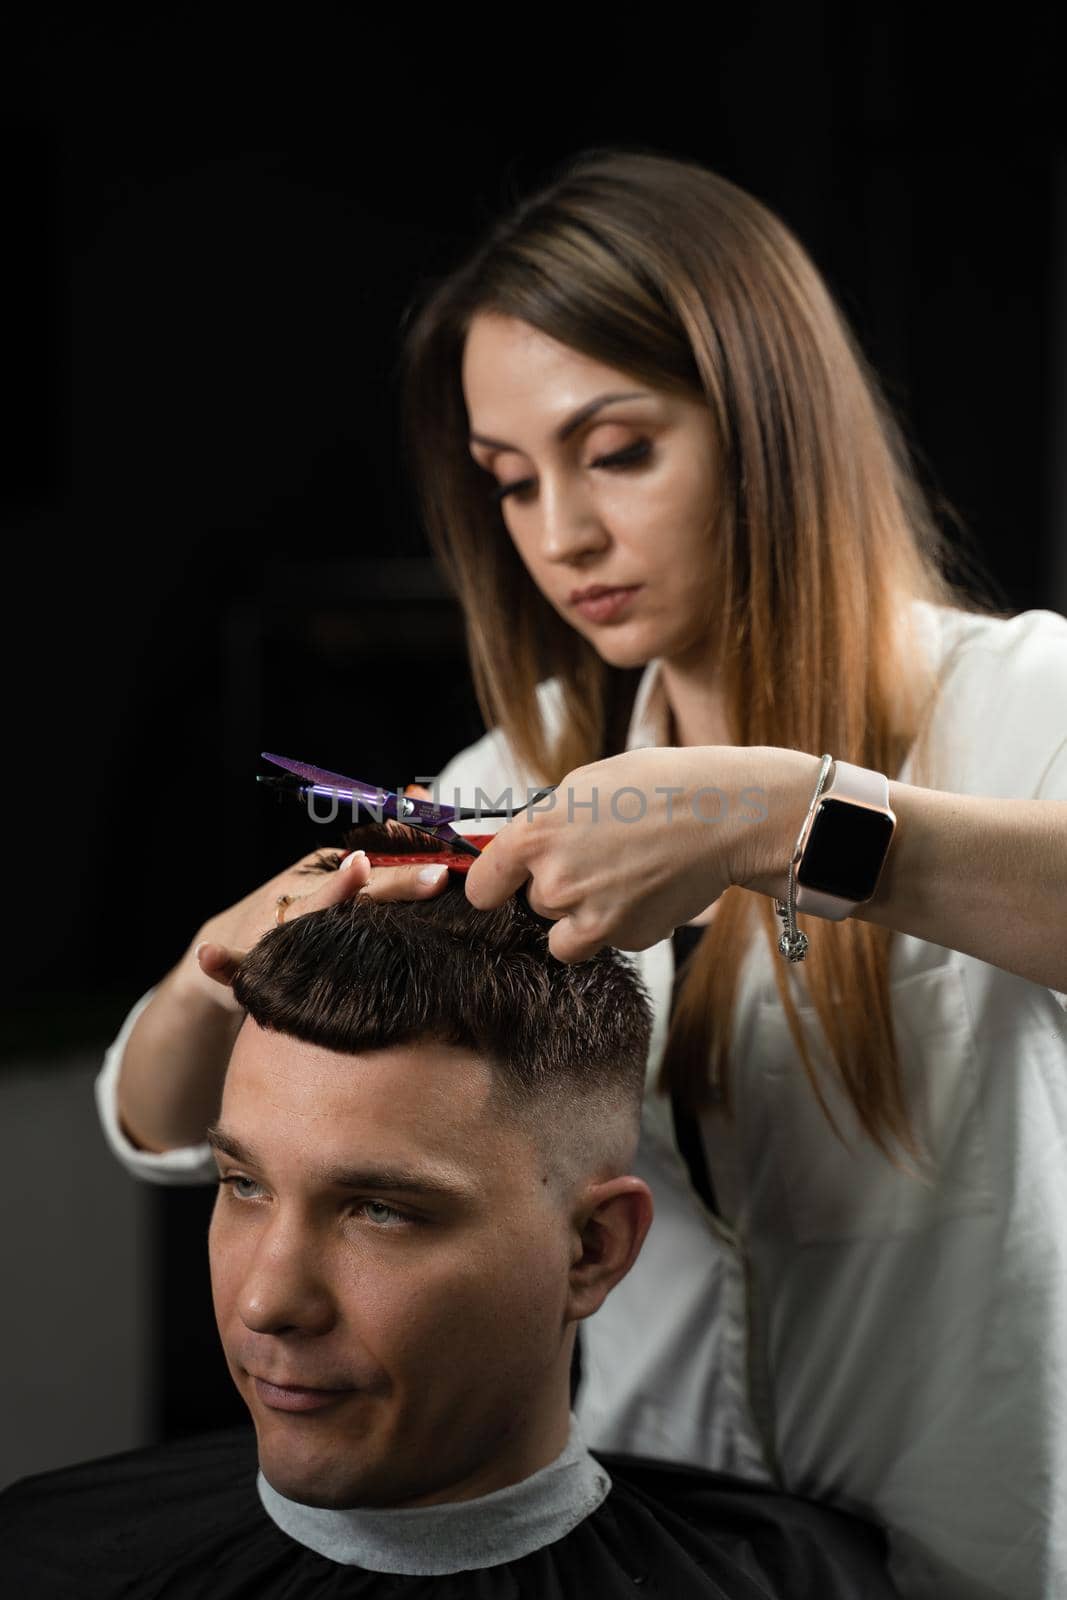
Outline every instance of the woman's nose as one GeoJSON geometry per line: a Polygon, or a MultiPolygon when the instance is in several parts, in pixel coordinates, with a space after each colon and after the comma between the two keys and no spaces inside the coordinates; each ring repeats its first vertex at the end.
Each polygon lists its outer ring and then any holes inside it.
{"type": "Polygon", "coordinates": [[[327,1331],[335,1318],[335,1304],[325,1268],[311,1240],[299,1230],[274,1228],[261,1235],[246,1266],[237,1302],[239,1313],[247,1328],[255,1332],[277,1334],[289,1331],[319,1333],[327,1331]]]}
{"type": "Polygon", "coordinates": [[[546,483],[541,498],[539,540],[540,553],[547,561],[572,563],[606,548],[610,536],[600,519],[595,506],[580,485],[556,482],[552,484],[546,483]]]}

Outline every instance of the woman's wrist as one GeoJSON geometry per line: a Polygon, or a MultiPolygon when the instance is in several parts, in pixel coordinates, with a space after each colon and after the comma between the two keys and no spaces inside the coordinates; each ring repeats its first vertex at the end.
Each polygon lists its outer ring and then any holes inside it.
{"type": "Polygon", "coordinates": [[[219,1005],[204,988],[196,985],[184,959],[164,978],[134,1026],[126,1045],[116,1086],[116,1106],[121,1127],[136,1147],[154,1152],[201,1143],[209,1121],[216,1114],[229,1055],[243,1020],[242,1013],[219,1005]]]}
{"type": "Polygon", "coordinates": [[[755,820],[741,822],[735,840],[735,858],[731,863],[731,879],[735,885],[785,901],[788,893],[788,868],[812,798],[822,762],[821,756],[779,747],[746,747],[743,753],[748,771],[745,786],[762,794],[760,813],[755,820]]]}

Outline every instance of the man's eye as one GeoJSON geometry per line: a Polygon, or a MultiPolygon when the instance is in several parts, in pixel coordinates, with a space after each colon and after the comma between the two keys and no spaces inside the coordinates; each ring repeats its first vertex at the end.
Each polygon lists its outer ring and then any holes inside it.
{"type": "MultiPolygon", "coordinates": [[[[369,1200],[356,1203],[356,1212],[363,1212],[378,1230],[385,1231],[414,1224],[418,1219],[378,1200],[369,1200]]],[[[261,1187],[253,1180],[237,1173],[219,1177],[219,1184],[228,1187],[238,1202],[257,1198],[256,1194],[249,1194],[244,1186],[249,1186],[253,1191],[261,1187]]]]}
{"type": "MultiPolygon", "coordinates": [[[[644,462],[650,454],[651,446],[647,440],[640,440],[622,450],[597,458],[590,463],[592,467],[620,470],[644,462]]],[[[490,492],[490,499],[498,504],[507,497],[524,493],[534,484],[532,479],[524,479],[497,486],[490,492]]]]}
{"type": "Polygon", "coordinates": [[[237,1186],[242,1185],[250,1185],[254,1188],[258,1187],[252,1179],[237,1174],[232,1174],[218,1178],[220,1185],[228,1186],[236,1199],[247,1199],[251,1197],[237,1186]]]}
{"type": "Polygon", "coordinates": [[[365,1212],[373,1223],[383,1229],[412,1224],[415,1219],[377,1200],[370,1200],[359,1203],[358,1209],[365,1212]]]}

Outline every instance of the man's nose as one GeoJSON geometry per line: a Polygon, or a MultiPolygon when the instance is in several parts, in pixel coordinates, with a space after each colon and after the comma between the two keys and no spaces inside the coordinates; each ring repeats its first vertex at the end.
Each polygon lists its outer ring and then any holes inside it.
{"type": "Polygon", "coordinates": [[[280,1221],[261,1235],[245,1271],[237,1301],[239,1313],[247,1328],[255,1332],[276,1334],[292,1331],[319,1333],[327,1331],[335,1319],[335,1305],[324,1264],[314,1242],[303,1229],[280,1221]]]}

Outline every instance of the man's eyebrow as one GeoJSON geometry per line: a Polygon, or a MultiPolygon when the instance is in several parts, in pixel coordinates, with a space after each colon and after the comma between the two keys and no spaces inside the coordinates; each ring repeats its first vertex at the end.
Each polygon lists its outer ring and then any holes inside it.
{"type": "MultiPolygon", "coordinates": [[[[587,419],[604,406],[627,400],[649,398],[645,392],[637,391],[621,393],[611,393],[598,396],[586,403],[561,424],[556,433],[556,439],[562,443],[587,419]]],[[[517,450],[516,446],[494,439],[480,435],[472,431],[469,436],[470,442],[504,450],[517,450]]]]}
{"type": "MultiPolygon", "coordinates": [[[[315,1175],[325,1186],[357,1189],[362,1191],[403,1192],[431,1197],[471,1200],[477,1197],[475,1187],[459,1175],[437,1170],[394,1165],[351,1168],[322,1168],[315,1175]]],[[[211,1147],[237,1161],[262,1169],[263,1163],[252,1149],[219,1125],[211,1125],[204,1136],[211,1147]]]]}

